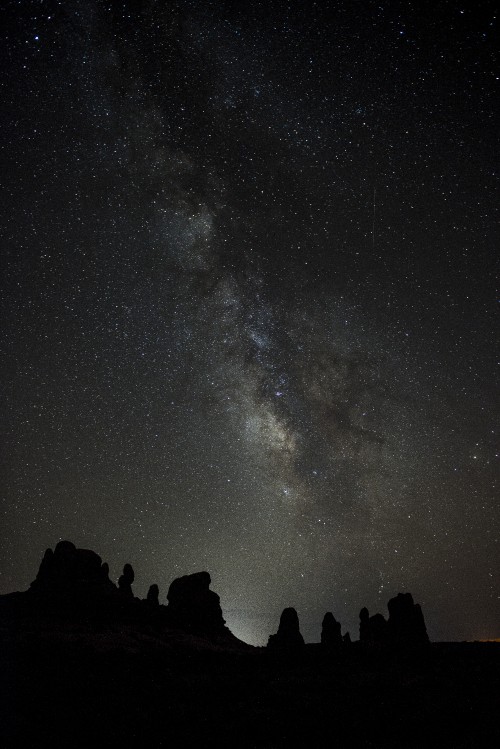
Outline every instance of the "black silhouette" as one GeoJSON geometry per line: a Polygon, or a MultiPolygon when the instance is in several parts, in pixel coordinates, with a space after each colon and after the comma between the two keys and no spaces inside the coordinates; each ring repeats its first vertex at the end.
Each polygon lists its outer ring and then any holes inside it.
{"type": "Polygon", "coordinates": [[[294,650],[301,649],[304,645],[304,640],[300,632],[298,615],[295,609],[290,607],[284,609],[281,615],[278,631],[276,634],[270,636],[268,642],[268,647],[273,649],[288,650],[294,650]]]}
{"type": "Polygon", "coordinates": [[[123,573],[120,577],[118,581],[118,586],[121,593],[128,598],[133,598],[132,584],[134,581],[135,575],[132,567],[129,563],[125,563],[123,570],[123,573]]]}
{"type": "Polygon", "coordinates": [[[157,584],[152,584],[149,588],[147,596],[147,603],[154,607],[159,607],[159,589],[157,584]]]}
{"type": "Polygon", "coordinates": [[[376,614],[370,617],[368,609],[365,606],[360,612],[360,641],[367,645],[385,645],[388,641],[388,629],[387,622],[381,614],[376,614]]]}
{"type": "Polygon", "coordinates": [[[36,579],[31,583],[30,593],[40,599],[82,601],[107,597],[115,591],[115,587],[109,579],[109,569],[107,564],[103,564],[101,559],[95,552],[85,549],[77,549],[70,541],[60,541],[53,550],[47,549],[42,560],[36,579]]]}
{"type": "Polygon", "coordinates": [[[352,642],[329,611],[324,618],[320,644],[304,644],[295,608],[284,609],[277,634],[271,635],[267,648],[254,648],[238,640],[225,625],[218,595],[211,590],[208,571],[178,578],[169,586],[168,605],[160,605],[158,585],[152,584],[144,601],[132,594],[133,569],[126,564],[117,586],[109,578],[109,569],[96,554],[65,541],[45,553],[35,580],[27,591],[0,596],[0,746],[5,747],[126,747],[258,747],[300,747],[333,746],[411,749],[418,748],[500,747],[500,726],[496,716],[500,697],[500,643],[430,643],[421,610],[408,592],[390,599],[388,621],[380,614],[370,617],[367,608],[360,612],[360,642],[352,642]]]}
{"type": "Polygon", "coordinates": [[[335,620],[335,618],[331,612],[327,612],[323,618],[321,636],[321,645],[330,649],[337,649],[342,646],[341,624],[335,620]]]}
{"type": "Polygon", "coordinates": [[[201,572],[177,578],[171,583],[167,597],[169,604],[170,623],[174,626],[198,634],[224,635],[227,631],[223,617],[219,596],[209,589],[211,579],[208,572],[201,572]]]}
{"type": "Polygon", "coordinates": [[[388,626],[390,638],[393,643],[412,645],[427,644],[429,640],[423,616],[420,605],[414,603],[411,593],[399,593],[396,597],[389,600],[388,605],[389,615],[388,626]]]}
{"type": "Polygon", "coordinates": [[[400,593],[388,602],[389,617],[388,622],[380,613],[370,617],[366,606],[360,612],[360,641],[365,645],[371,647],[375,646],[392,647],[400,646],[415,647],[426,645],[429,641],[421,608],[418,604],[414,604],[413,599],[410,593],[400,593]]]}

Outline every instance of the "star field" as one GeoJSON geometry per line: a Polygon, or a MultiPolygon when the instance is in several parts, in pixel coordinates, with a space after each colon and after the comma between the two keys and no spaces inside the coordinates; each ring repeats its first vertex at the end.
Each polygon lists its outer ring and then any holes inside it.
{"type": "Polygon", "coordinates": [[[109,2],[7,2],[5,6],[2,146],[3,200],[2,305],[3,441],[0,565],[0,592],[27,588],[45,548],[64,538],[99,552],[117,578],[125,561],[134,565],[136,596],[158,582],[162,601],[173,577],[208,568],[230,629],[250,643],[265,643],[285,606],[296,606],[306,640],[317,641],[323,612],[330,609],[355,638],[360,607],[384,612],[388,598],[408,589],[422,605],[432,639],[500,637],[498,461],[494,307],[494,281],[498,215],[496,106],[499,75],[495,59],[498,19],[494,3],[327,2],[323,3],[109,2]]]}

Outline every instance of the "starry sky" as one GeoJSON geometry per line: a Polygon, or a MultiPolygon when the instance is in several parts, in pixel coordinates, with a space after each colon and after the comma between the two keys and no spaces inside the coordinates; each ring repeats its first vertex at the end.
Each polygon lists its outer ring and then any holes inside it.
{"type": "Polygon", "coordinates": [[[495,491],[498,413],[495,363],[494,280],[499,197],[496,117],[498,20],[494,2],[370,0],[329,2],[192,0],[128,2],[124,0],[13,0],[3,3],[1,162],[3,178],[2,277],[2,437],[0,541],[0,593],[27,588],[44,550],[64,537],[101,554],[116,580],[125,561],[134,565],[136,596],[157,582],[162,602],[174,577],[207,568],[232,632],[251,643],[265,644],[285,606],[296,607],[306,641],[318,641],[322,616],[329,609],[357,639],[360,607],[385,613],[388,598],[408,589],[422,605],[432,640],[500,637],[500,514],[495,491]]]}

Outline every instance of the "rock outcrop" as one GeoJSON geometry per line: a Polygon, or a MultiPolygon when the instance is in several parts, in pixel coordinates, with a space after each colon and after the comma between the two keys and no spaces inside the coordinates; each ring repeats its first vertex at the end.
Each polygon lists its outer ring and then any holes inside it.
{"type": "Polygon", "coordinates": [[[157,584],[152,584],[148,590],[147,599],[147,603],[151,606],[155,608],[159,606],[159,588],[157,584]]]}
{"type": "Polygon", "coordinates": [[[331,649],[337,649],[341,647],[343,642],[341,632],[341,626],[340,622],[337,622],[332,612],[327,612],[323,618],[321,636],[321,644],[325,647],[331,649]]]}
{"type": "Polygon", "coordinates": [[[414,603],[411,593],[399,593],[396,597],[392,598],[388,603],[389,616],[388,625],[391,641],[400,644],[412,645],[425,644],[429,642],[428,636],[424,619],[420,605],[414,603]]]}
{"type": "Polygon", "coordinates": [[[268,647],[274,649],[296,650],[304,647],[304,640],[300,632],[298,615],[295,609],[290,607],[283,610],[280,619],[279,627],[277,633],[269,637],[268,643],[268,647]]]}
{"type": "Polygon", "coordinates": [[[53,550],[47,549],[42,560],[36,579],[31,584],[29,593],[37,598],[68,600],[85,602],[91,599],[98,599],[111,595],[117,590],[109,578],[109,569],[107,564],[103,564],[100,556],[91,550],[83,549],[77,549],[74,544],[68,541],[60,541],[53,550]]]}
{"type": "Polygon", "coordinates": [[[167,595],[169,620],[173,626],[195,634],[224,635],[228,633],[222,613],[219,596],[209,589],[211,580],[209,573],[204,571],[175,579],[171,584],[167,595]]]}
{"type": "Polygon", "coordinates": [[[121,594],[130,599],[134,599],[132,588],[132,583],[134,582],[135,576],[132,566],[128,563],[126,563],[123,568],[123,572],[118,581],[118,587],[121,594]]]}
{"type": "Polygon", "coordinates": [[[87,627],[89,632],[108,627],[122,628],[125,633],[134,630],[150,634],[153,627],[156,637],[180,638],[180,642],[186,642],[185,635],[194,635],[197,642],[202,638],[204,647],[218,646],[241,649],[252,648],[233,635],[225,625],[219,597],[210,587],[211,579],[208,572],[201,572],[175,579],[168,590],[168,605],[160,605],[158,584],[150,585],[146,600],[137,599],[133,594],[134,570],[129,563],[125,564],[117,585],[110,580],[108,567],[94,551],[79,549],[70,541],[61,541],[53,549],[48,549],[43,556],[37,576],[27,591],[0,596],[0,615],[12,620],[31,617],[33,621],[39,621],[45,629],[70,622],[87,627]]]}
{"type": "Polygon", "coordinates": [[[391,646],[402,645],[407,647],[425,644],[429,642],[421,607],[414,602],[410,593],[400,593],[388,602],[389,617],[387,621],[380,613],[370,617],[366,607],[360,611],[360,642],[369,645],[387,645],[391,646]]]}
{"type": "Polygon", "coordinates": [[[360,641],[365,644],[370,645],[385,645],[388,641],[388,624],[382,614],[376,614],[370,617],[368,609],[365,606],[360,612],[360,641]]]}
{"type": "MultiPolygon", "coordinates": [[[[52,616],[82,620],[82,616],[90,622],[107,623],[113,622],[136,626],[154,626],[156,631],[175,630],[227,644],[242,644],[226,628],[218,595],[210,589],[211,579],[208,572],[200,572],[175,579],[171,584],[167,594],[168,606],[160,606],[158,585],[152,584],[144,601],[134,598],[132,587],[135,575],[131,564],[125,564],[117,586],[110,580],[108,567],[94,551],[78,548],[70,541],[61,541],[53,549],[47,549],[41,562],[38,573],[28,591],[2,598],[4,611],[42,613],[47,620],[52,616]]],[[[367,608],[360,611],[360,644],[369,648],[408,648],[422,646],[429,642],[421,607],[414,603],[411,593],[400,593],[388,602],[389,620],[378,613],[371,617],[367,608]]],[[[269,637],[268,648],[276,650],[297,651],[304,646],[304,640],[300,632],[298,614],[294,608],[285,608],[281,615],[278,631],[269,637]]],[[[342,637],[341,626],[331,612],[326,612],[322,623],[321,642],[323,650],[339,650],[347,647],[350,642],[349,634],[342,637]]]]}

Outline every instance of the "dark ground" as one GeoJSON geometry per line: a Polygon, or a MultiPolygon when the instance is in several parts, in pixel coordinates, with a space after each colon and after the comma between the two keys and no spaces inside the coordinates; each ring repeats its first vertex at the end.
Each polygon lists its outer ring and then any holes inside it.
{"type": "Polygon", "coordinates": [[[1,747],[230,747],[234,748],[329,747],[392,747],[399,749],[500,747],[500,643],[435,643],[416,652],[362,652],[358,642],[338,654],[325,654],[320,645],[308,645],[301,654],[272,653],[262,648],[238,648],[179,633],[128,624],[21,619],[1,618],[1,747]]]}

